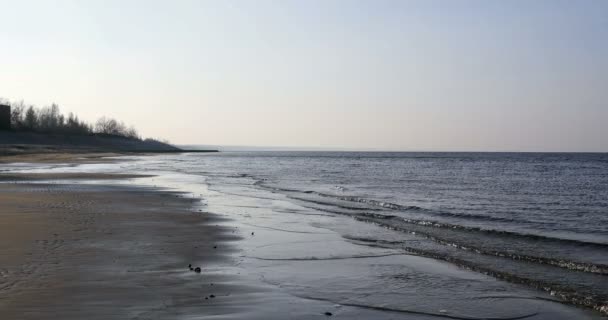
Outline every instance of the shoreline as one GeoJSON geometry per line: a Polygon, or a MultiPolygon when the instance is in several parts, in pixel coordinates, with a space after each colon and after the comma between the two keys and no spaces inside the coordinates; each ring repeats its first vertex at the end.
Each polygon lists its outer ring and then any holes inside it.
{"type": "MultiPolygon", "coordinates": [[[[293,216],[286,211],[275,211],[267,205],[283,207],[285,198],[269,193],[260,198],[238,196],[229,192],[205,191],[204,180],[160,175],[111,169],[109,174],[87,169],[88,164],[121,162],[135,164],[133,159],[105,159],[121,155],[68,154],[59,156],[66,163],[84,164],[83,169],[68,173],[0,173],[0,212],[10,212],[0,216],[0,224],[16,232],[0,234],[0,252],[13,252],[0,257],[0,315],[23,319],[57,318],[68,319],[92,318],[91,313],[98,314],[100,319],[201,317],[212,315],[244,319],[284,319],[286,314],[297,314],[296,318],[317,318],[330,310],[337,316],[382,319],[392,319],[395,314],[411,314],[414,320],[437,316],[456,319],[475,304],[459,307],[448,301],[445,307],[425,307],[424,287],[419,297],[403,297],[412,304],[394,304],[375,301],[334,293],[331,286],[359,286],[366,278],[375,279],[376,274],[342,273],[342,269],[355,268],[365,273],[370,265],[383,265],[416,270],[406,277],[446,278],[450,281],[480,283],[492,290],[494,286],[505,287],[497,291],[517,293],[526,299],[540,299],[521,310],[506,295],[499,307],[485,307],[487,312],[501,312],[523,316],[524,310],[543,300],[544,295],[498,283],[481,273],[467,271],[456,264],[409,254],[397,250],[366,247],[344,239],[336,229],[318,227],[323,216],[313,215],[302,224],[290,226],[293,216]],[[316,280],[341,276],[344,280],[328,286],[316,280]],[[188,270],[189,264],[203,268],[201,275],[188,270]],[[309,273],[316,268],[327,269],[327,273],[309,273]],[[444,309],[457,311],[454,315],[442,314],[444,309]],[[326,244],[323,248],[308,244],[322,242],[326,244]],[[378,256],[376,249],[388,253],[378,256]],[[409,307],[423,306],[417,311],[409,307]],[[301,288],[318,287],[312,291],[301,288]]],[[[542,309],[549,314],[578,312],[569,308],[561,309],[547,294],[542,309]]],[[[345,217],[334,217],[344,229],[355,230],[355,220],[345,217]]],[[[383,229],[367,224],[365,229],[372,233],[383,229]]],[[[446,294],[439,289],[425,294],[446,294]]],[[[42,163],[58,162],[34,157],[42,163]]],[[[385,289],[381,286],[369,292],[380,292],[385,289]]],[[[461,293],[470,294],[466,286],[461,293]]]]}

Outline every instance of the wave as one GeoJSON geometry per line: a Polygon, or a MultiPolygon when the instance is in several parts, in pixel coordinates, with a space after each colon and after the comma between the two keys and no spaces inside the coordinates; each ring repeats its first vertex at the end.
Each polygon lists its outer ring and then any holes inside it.
{"type": "Polygon", "coordinates": [[[521,240],[541,246],[554,246],[558,247],[569,246],[574,250],[580,249],[607,250],[608,244],[571,239],[566,239],[533,234],[447,223],[431,219],[417,219],[405,217],[391,212],[399,213],[416,212],[430,215],[482,220],[492,222],[514,222],[516,219],[434,211],[416,206],[409,206],[355,196],[334,195],[308,190],[304,191],[300,190],[266,185],[264,180],[258,180],[254,185],[274,192],[285,193],[292,199],[322,206],[313,206],[309,208],[330,213],[350,216],[360,221],[378,224],[387,228],[403,232],[421,235],[428,239],[440,244],[480,254],[549,265],[571,270],[604,275],[608,275],[608,265],[604,264],[579,261],[573,259],[518,252],[514,249],[494,248],[484,243],[484,237],[503,240],[509,242],[521,240]],[[370,207],[357,207],[298,196],[298,194],[311,194],[321,198],[328,198],[348,202],[365,204],[370,207]],[[444,234],[438,235],[433,229],[457,231],[470,235],[469,241],[463,241],[461,237],[454,238],[444,234]],[[377,209],[389,209],[385,213],[377,209]],[[473,233],[478,236],[472,237],[473,233]]]}
{"type": "Polygon", "coordinates": [[[255,182],[254,185],[261,187],[265,189],[277,192],[300,193],[317,195],[318,196],[328,198],[333,198],[338,200],[361,203],[370,205],[382,208],[394,210],[402,210],[406,211],[417,210],[423,210],[423,208],[416,206],[411,206],[403,205],[387,202],[364,198],[355,196],[345,196],[328,194],[310,190],[301,190],[281,187],[271,186],[265,184],[263,179],[255,182]]]}
{"type": "MultiPolygon", "coordinates": [[[[525,220],[513,218],[498,217],[483,215],[478,215],[434,210],[428,209],[413,205],[405,205],[371,199],[355,196],[344,196],[327,194],[314,191],[297,191],[293,189],[287,192],[299,192],[307,194],[312,194],[326,198],[332,198],[338,200],[365,204],[383,209],[387,209],[402,212],[418,212],[434,216],[457,218],[468,220],[473,220],[497,222],[512,223],[514,222],[525,223],[529,221],[525,220]]],[[[313,202],[318,204],[327,205],[331,205],[343,208],[357,210],[377,210],[372,208],[354,208],[329,202],[318,201],[310,199],[298,198],[298,200],[313,202]]],[[[438,222],[429,220],[428,223],[436,225],[438,222]]],[[[460,225],[449,225],[452,227],[460,227],[460,225]]],[[[473,227],[464,227],[468,229],[473,227]]],[[[287,191],[282,189],[280,190],[287,191]]]]}
{"type": "MultiPolygon", "coordinates": [[[[267,186],[261,180],[256,185],[273,191],[293,193],[313,194],[322,197],[351,202],[367,204],[376,207],[403,212],[421,212],[433,216],[441,216],[468,219],[496,222],[529,222],[521,219],[476,215],[432,210],[412,205],[405,205],[371,199],[355,196],[344,196],[328,194],[315,191],[304,191],[296,189],[292,189],[267,186]]],[[[571,243],[576,243],[582,245],[596,246],[608,249],[608,244],[574,239],[566,239],[526,233],[519,233],[511,231],[492,229],[440,222],[436,220],[428,219],[411,219],[389,214],[371,214],[376,218],[389,219],[396,218],[400,218],[409,223],[440,228],[457,229],[513,236],[519,236],[537,240],[547,240],[571,243]]],[[[293,199],[323,205],[358,211],[378,211],[374,208],[358,207],[353,207],[332,202],[326,202],[314,199],[290,196],[293,199]]],[[[331,213],[343,213],[337,211],[331,213]]]]}
{"type": "Polygon", "coordinates": [[[445,261],[467,269],[488,275],[496,278],[514,283],[522,284],[547,292],[552,296],[556,296],[565,301],[572,304],[591,308],[604,314],[608,314],[608,296],[600,292],[585,290],[580,290],[556,283],[527,277],[486,267],[461,259],[447,255],[440,254],[430,251],[407,247],[402,248],[407,252],[431,258],[445,261]]]}
{"type": "MultiPolygon", "coordinates": [[[[360,221],[405,233],[414,234],[401,241],[376,239],[350,238],[359,245],[374,246],[386,249],[400,250],[404,254],[413,254],[446,261],[465,268],[511,282],[523,284],[543,290],[572,304],[583,305],[607,314],[606,291],[602,286],[608,274],[608,265],[602,263],[606,260],[597,254],[608,250],[608,243],[595,242],[519,232],[500,230],[498,223],[512,226],[523,221],[506,217],[496,217],[435,210],[345,194],[340,194],[343,190],[323,192],[271,185],[269,180],[246,176],[254,180],[253,186],[293,199],[301,206],[320,212],[348,216],[360,221]],[[469,226],[460,224],[458,219],[483,221],[496,222],[483,224],[489,227],[469,226]],[[456,219],[441,219],[449,216],[456,219]]],[[[366,258],[351,256],[332,257],[294,257],[278,258],[273,260],[308,261],[331,259],[341,259],[366,258]]],[[[254,259],[272,259],[272,257],[250,257],[254,259]]],[[[302,231],[280,229],[286,232],[302,231]]]]}
{"type": "MultiPolygon", "coordinates": [[[[348,196],[329,194],[316,191],[292,189],[265,185],[262,180],[254,184],[254,185],[277,192],[312,194],[324,198],[330,198],[343,201],[366,204],[376,208],[386,209],[403,212],[423,212],[430,215],[486,221],[503,222],[527,222],[529,221],[519,219],[466,214],[432,210],[413,205],[406,205],[355,196],[348,196]]],[[[310,199],[298,198],[298,200],[313,202],[319,204],[336,206],[347,209],[360,210],[376,210],[372,208],[366,208],[350,207],[333,203],[322,202],[310,199]]]]}
{"type": "Polygon", "coordinates": [[[359,216],[365,216],[383,220],[392,219],[396,219],[404,222],[410,224],[429,227],[446,229],[459,230],[470,232],[474,232],[518,238],[524,238],[529,240],[555,242],[555,243],[568,244],[574,244],[580,246],[594,247],[604,249],[608,249],[608,244],[595,242],[591,242],[573,239],[567,239],[551,237],[540,235],[525,233],[520,233],[503,230],[490,229],[479,227],[475,227],[439,222],[434,220],[412,219],[394,215],[389,215],[369,213],[363,213],[359,216]]]}
{"type": "MultiPolygon", "coordinates": [[[[492,249],[486,249],[469,243],[465,243],[433,234],[424,229],[430,227],[482,233],[491,236],[504,236],[535,241],[543,241],[552,242],[563,245],[567,243],[576,246],[580,248],[592,246],[598,249],[607,249],[608,245],[602,244],[555,238],[550,238],[541,236],[513,233],[505,231],[490,230],[460,226],[456,225],[440,224],[435,222],[402,218],[395,215],[377,214],[373,213],[351,214],[336,210],[326,208],[310,207],[304,206],[311,209],[337,214],[349,216],[359,221],[371,223],[393,230],[421,236],[427,239],[442,245],[486,255],[554,266],[570,270],[603,275],[608,275],[608,265],[596,263],[589,263],[556,257],[552,258],[492,249]],[[413,229],[411,227],[423,227],[413,229]]],[[[382,243],[381,239],[377,243],[382,243]]],[[[481,243],[484,240],[479,239],[481,243]]]]}
{"type": "MultiPolygon", "coordinates": [[[[566,243],[580,248],[585,247],[594,246],[600,249],[607,249],[608,245],[555,238],[550,238],[534,235],[521,234],[504,231],[488,230],[452,225],[439,224],[425,221],[408,219],[392,216],[388,216],[372,214],[364,214],[353,217],[358,220],[375,223],[390,229],[421,235],[440,244],[468,251],[472,251],[481,254],[531,262],[555,266],[566,269],[604,275],[608,275],[608,265],[597,263],[582,262],[558,257],[546,257],[500,250],[491,248],[487,249],[470,243],[465,243],[444,237],[435,235],[420,229],[411,230],[407,225],[417,225],[425,227],[431,226],[432,227],[464,230],[470,232],[479,232],[496,236],[496,235],[520,238],[525,238],[536,241],[558,242],[562,245],[566,243]],[[389,221],[398,221],[402,224],[391,223],[389,221]]],[[[482,244],[484,239],[479,239],[482,244]]]]}
{"type": "Polygon", "coordinates": [[[423,210],[423,208],[416,206],[411,205],[409,206],[403,205],[387,202],[370,199],[363,198],[354,196],[345,196],[329,195],[317,192],[312,192],[318,196],[335,198],[339,200],[368,204],[374,206],[393,210],[408,211],[414,211],[423,210]]]}
{"type": "MultiPolygon", "coordinates": [[[[311,191],[305,191],[300,193],[313,194],[327,198],[332,198],[338,200],[367,204],[374,207],[353,207],[333,202],[326,202],[313,199],[294,196],[290,196],[290,198],[298,200],[322,205],[333,206],[345,209],[361,211],[378,211],[384,209],[388,209],[395,211],[407,213],[408,212],[416,212],[434,216],[468,219],[473,220],[497,222],[519,222],[523,223],[528,221],[511,218],[496,217],[458,213],[454,213],[442,211],[436,211],[419,207],[420,206],[408,206],[374,200],[353,196],[343,196],[329,195],[311,191]]],[[[427,220],[431,224],[437,224],[438,222],[431,220],[427,220]]],[[[457,227],[460,225],[451,225],[457,227]]]]}
{"type": "Polygon", "coordinates": [[[377,211],[381,209],[366,208],[364,207],[356,207],[334,203],[330,203],[312,199],[308,198],[304,198],[295,196],[289,196],[289,198],[306,202],[322,205],[327,205],[337,207],[343,209],[358,211],[377,211]]]}

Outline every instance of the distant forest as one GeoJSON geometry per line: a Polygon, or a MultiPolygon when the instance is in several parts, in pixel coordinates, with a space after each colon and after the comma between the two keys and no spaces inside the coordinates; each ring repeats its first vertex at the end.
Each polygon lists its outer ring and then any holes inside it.
{"type": "Polygon", "coordinates": [[[11,103],[7,100],[0,98],[0,104],[9,105],[11,108],[11,126],[14,131],[77,135],[100,135],[121,137],[130,139],[143,140],[134,127],[127,127],[124,123],[111,118],[104,117],[100,118],[93,124],[88,123],[79,119],[78,116],[71,113],[65,115],[61,113],[60,108],[57,104],[53,104],[47,107],[40,108],[30,105],[26,105],[23,101],[11,103]]]}

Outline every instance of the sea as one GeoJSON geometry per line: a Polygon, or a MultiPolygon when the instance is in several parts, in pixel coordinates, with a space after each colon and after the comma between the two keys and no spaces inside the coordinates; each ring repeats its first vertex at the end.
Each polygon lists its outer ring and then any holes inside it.
{"type": "Polygon", "coordinates": [[[231,226],[248,240],[241,243],[237,259],[240,272],[294,297],[365,309],[369,312],[406,313],[411,316],[468,319],[589,319],[608,311],[608,153],[503,153],[232,151],[215,153],[196,153],[123,157],[116,163],[30,167],[16,166],[5,170],[76,171],[151,173],[156,177],[129,182],[184,191],[197,202],[197,210],[226,216],[231,226]]]}

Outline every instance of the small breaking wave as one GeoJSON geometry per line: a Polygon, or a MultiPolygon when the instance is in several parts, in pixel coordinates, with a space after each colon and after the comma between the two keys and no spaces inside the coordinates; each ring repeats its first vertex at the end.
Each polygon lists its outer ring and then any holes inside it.
{"type": "MultiPolygon", "coordinates": [[[[417,206],[413,206],[403,205],[387,202],[370,199],[354,196],[346,196],[329,194],[323,193],[316,191],[308,190],[302,191],[302,190],[280,187],[273,186],[269,186],[264,183],[265,180],[259,180],[254,183],[255,185],[271,191],[277,192],[300,193],[318,195],[317,196],[351,202],[361,203],[386,209],[397,210],[409,211],[416,210],[425,210],[422,208],[417,206]]],[[[339,187],[341,192],[347,189],[343,187],[339,187]]]]}
{"type": "Polygon", "coordinates": [[[606,302],[605,290],[593,291],[562,283],[553,273],[547,277],[528,277],[527,273],[512,269],[497,267],[502,263],[508,263],[513,266],[520,264],[550,269],[556,267],[555,275],[575,271],[582,276],[597,277],[598,282],[591,287],[596,289],[603,282],[604,276],[608,276],[608,265],[598,253],[608,251],[608,243],[585,241],[587,239],[571,239],[542,234],[531,234],[519,229],[511,228],[504,230],[497,225],[516,226],[530,221],[515,217],[502,217],[435,210],[354,196],[324,193],[310,190],[301,190],[270,186],[263,180],[259,180],[255,185],[272,192],[281,193],[299,202],[300,206],[324,212],[349,216],[359,221],[376,224],[385,228],[415,235],[422,240],[388,240],[355,238],[349,239],[365,245],[404,250],[408,253],[446,261],[457,265],[511,282],[523,284],[543,290],[572,304],[590,307],[606,314],[608,310],[606,302]],[[489,222],[483,224],[473,223],[468,224],[451,223],[459,219],[489,222]],[[436,247],[451,248],[448,255],[426,249],[436,247]],[[471,256],[471,260],[460,260],[461,255],[471,256]],[[477,264],[476,259],[493,262],[477,264]]]}
{"type": "Polygon", "coordinates": [[[607,249],[608,245],[555,238],[550,238],[541,236],[513,233],[505,231],[489,230],[471,227],[438,223],[433,221],[410,219],[405,218],[394,215],[375,213],[361,213],[355,214],[337,210],[332,210],[328,208],[308,207],[308,208],[336,214],[349,216],[357,220],[364,222],[373,223],[389,229],[418,235],[442,245],[486,255],[555,266],[566,269],[603,275],[608,275],[608,265],[576,261],[557,257],[544,257],[494,249],[488,249],[469,243],[463,243],[447,237],[442,237],[430,232],[432,228],[462,231],[469,233],[479,233],[480,235],[511,237],[515,239],[527,239],[531,241],[552,242],[558,245],[569,245],[581,248],[586,247],[595,247],[598,249],[607,249]]]}
{"type": "Polygon", "coordinates": [[[494,249],[488,249],[468,243],[465,244],[455,240],[422,231],[409,229],[407,225],[417,225],[425,227],[430,227],[450,229],[458,229],[470,232],[478,232],[493,235],[498,235],[510,237],[525,238],[536,241],[555,242],[563,244],[568,244],[580,247],[585,246],[596,246],[600,249],[607,249],[608,245],[582,242],[574,240],[569,240],[532,235],[513,233],[505,231],[487,230],[476,228],[472,228],[455,225],[441,224],[428,221],[408,219],[394,216],[389,216],[374,214],[363,214],[353,217],[356,219],[375,223],[391,229],[421,235],[440,244],[449,246],[464,250],[471,251],[481,254],[509,258],[515,260],[522,260],[537,263],[551,265],[572,270],[605,275],[608,275],[608,265],[575,261],[557,257],[551,258],[505,251],[494,249]],[[401,224],[391,223],[391,220],[402,222],[401,224]]]}

